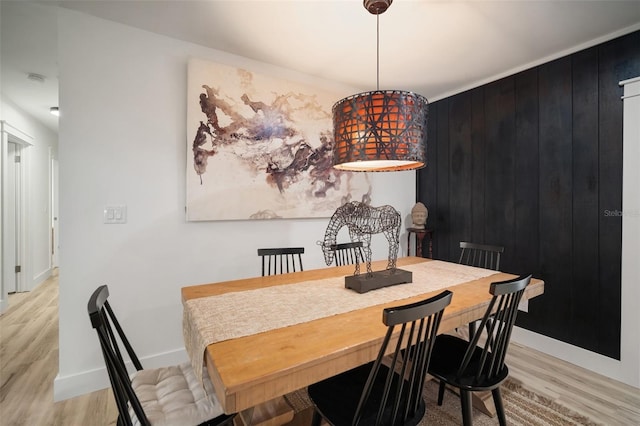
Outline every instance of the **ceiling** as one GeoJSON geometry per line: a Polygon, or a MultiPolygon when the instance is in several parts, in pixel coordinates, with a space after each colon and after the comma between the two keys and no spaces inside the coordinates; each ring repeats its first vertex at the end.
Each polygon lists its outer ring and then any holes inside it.
{"type": "MultiPolygon", "coordinates": [[[[186,41],[348,85],[359,91],[374,90],[377,85],[376,60],[376,17],[365,10],[361,0],[283,0],[229,1],[215,0],[185,1],[113,0],[55,1],[1,0],[1,82],[3,95],[57,132],[57,119],[47,111],[58,103],[57,35],[56,8],[61,7],[186,41]],[[46,77],[44,83],[28,80],[27,73],[37,73],[46,77]]],[[[379,16],[379,88],[415,91],[433,101],[633,31],[640,30],[640,0],[622,1],[609,0],[469,1],[434,0],[395,0],[387,12],[379,16]]]]}

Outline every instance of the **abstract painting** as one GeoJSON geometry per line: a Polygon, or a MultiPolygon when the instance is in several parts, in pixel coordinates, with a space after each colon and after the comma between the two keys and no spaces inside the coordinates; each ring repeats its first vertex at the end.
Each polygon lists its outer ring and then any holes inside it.
{"type": "Polygon", "coordinates": [[[308,85],[259,74],[243,69],[192,58],[188,64],[186,208],[188,221],[270,219],[330,217],[339,205],[352,201],[369,201],[371,194],[371,187],[367,174],[335,170],[332,166],[333,135],[331,109],[340,95],[308,85]]]}

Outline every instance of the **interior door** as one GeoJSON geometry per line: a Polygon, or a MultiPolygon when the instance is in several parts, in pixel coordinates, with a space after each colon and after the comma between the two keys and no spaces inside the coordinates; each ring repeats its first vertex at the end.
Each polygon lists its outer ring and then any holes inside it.
{"type": "Polygon", "coordinates": [[[20,214],[19,209],[21,205],[19,197],[21,193],[20,187],[21,183],[20,156],[20,148],[17,144],[9,142],[8,146],[6,184],[7,195],[5,199],[7,204],[4,208],[5,220],[7,225],[4,229],[3,236],[5,249],[3,259],[3,280],[7,293],[12,293],[18,291],[18,272],[16,272],[16,267],[19,263],[20,243],[19,233],[20,227],[20,214]]]}
{"type": "Polygon", "coordinates": [[[58,234],[59,214],[58,203],[58,160],[52,157],[52,180],[51,178],[52,188],[51,192],[52,196],[52,210],[51,208],[52,216],[52,268],[58,267],[58,253],[59,249],[58,234]]]}

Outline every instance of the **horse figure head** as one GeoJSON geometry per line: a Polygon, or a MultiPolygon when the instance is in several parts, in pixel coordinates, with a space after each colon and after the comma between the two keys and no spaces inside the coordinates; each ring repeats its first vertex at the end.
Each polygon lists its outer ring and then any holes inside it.
{"type": "Polygon", "coordinates": [[[331,243],[321,241],[317,241],[317,245],[321,246],[324,255],[325,261],[327,266],[329,266],[333,263],[334,259],[334,253],[331,249],[331,243]]]}

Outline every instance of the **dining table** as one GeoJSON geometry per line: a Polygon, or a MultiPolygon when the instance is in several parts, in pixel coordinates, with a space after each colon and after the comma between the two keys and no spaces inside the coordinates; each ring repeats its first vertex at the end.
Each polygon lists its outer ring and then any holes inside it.
{"type": "MultiPolygon", "coordinates": [[[[249,413],[250,419],[255,407],[281,400],[282,396],[371,361],[375,359],[387,328],[382,322],[383,308],[417,302],[448,290],[454,292],[451,304],[446,308],[439,329],[440,333],[454,330],[482,317],[491,299],[490,283],[517,278],[513,274],[418,257],[397,258],[396,267],[412,272],[412,282],[382,288],[360,294],[344,287],[344,277],[354,274],[354,265],[337,266],[283,274],[185,286],[181,290],[183,306],[183,331],[186,349],[198,377],[208,376],[225,413],[249,413]]],[[[544,281],[533,278],[522,296],[527,300],[544,293],[544,281]]],[[[388,264],[386,260],[372,261],[372,271],[384,270],[388,264]]]]}

